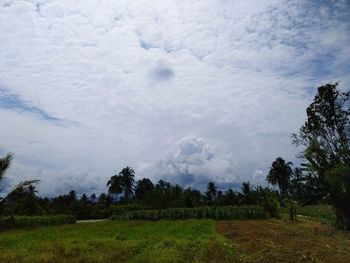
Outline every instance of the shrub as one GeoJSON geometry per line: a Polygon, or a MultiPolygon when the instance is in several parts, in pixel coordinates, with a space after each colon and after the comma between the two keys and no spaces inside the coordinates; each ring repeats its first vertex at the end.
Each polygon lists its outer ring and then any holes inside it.
{"type": "Polygon", "coordinates": [[[0,217],[0,229],[18,228],[25,227],[31,227],[46,226],[53,225],[70,224],[74,224],[76,221],[76,216],[72,215],[48,215],[44,216],[8,216],[0,217]]]}

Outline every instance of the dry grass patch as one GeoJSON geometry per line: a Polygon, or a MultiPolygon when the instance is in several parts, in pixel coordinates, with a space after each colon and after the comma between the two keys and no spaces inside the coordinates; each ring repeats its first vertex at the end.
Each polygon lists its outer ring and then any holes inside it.
{"type": "Polygon", "coordinates": [[[232,241],[233,245],[241,256],[241,261],[246,262],[349,262],[350,256],[350,235],[340,232],[329,226],[316,221],[308,220],[303,220],[298,222],[270,219],[268,220],[230,221],[222,221],[217,223],[217,231],[232,241]]]}

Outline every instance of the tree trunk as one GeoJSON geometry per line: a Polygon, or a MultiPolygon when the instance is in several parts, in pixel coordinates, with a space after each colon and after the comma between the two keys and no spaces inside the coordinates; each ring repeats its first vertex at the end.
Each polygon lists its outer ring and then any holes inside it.
{"type": "Polygon", "coordinates": [[[336,225],[340,228],[341,228],[345,231],[346,231],[350,230],[350,209],[346,209],[346,211],[343,211],[343,209],[338,208],[337,207],[335,211],[336,213],[336,225]]]}

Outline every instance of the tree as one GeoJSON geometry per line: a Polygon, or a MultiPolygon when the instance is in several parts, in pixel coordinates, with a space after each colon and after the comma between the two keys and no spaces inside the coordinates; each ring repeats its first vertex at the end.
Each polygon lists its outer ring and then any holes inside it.
{"type": "Polygon", "coordinates": [[[144,179],[137,181],[135,189],[135,198],[141,202],[146,203],[150,197],[151,194],[154,188],[154,186],[150,179],[146,178],[142,178],[144,179]]]}
{"type": "Polygon", "coordinates": [[[252,186],[251,186],[249,182],[243,182],[242,184],[240,198],[240,203],[248,205],[250,205],[254,204],[258,201],[255,193],[252,186]]]}
{"type": "Polygon", "coordinates": [[[133,197],[134,193],[134,189],[133,189],[135,181],[134,182],[135,173],[133,169],[127,166],[127,167],[122,169],[120,173],[117,175],[112,176],[110,180],[107,183],[108,188],[108,192],[111,194],[118,194],[123,193],[124,197],[125,200],[128,201],[133,197]]]}
{"type": "Polygon", "coordinates": [[[213,205],[215,201],[217,192],[217,188],[215,184],[215,182],[209,182],[207,187],[206,196],[207,203],[210,205],[213,205]]]}
{"type": "Polygon", "coordinates": [[[181,202],[182,206],[187,207],[192,207],[199,206],[201,202],[202,195],[201,195],[200,191],[193,189],[190,186],[183,191],[181,198],[181,202]]]}
{"type": "Polygon", "coordinates": [[[347,187],[345,187],[348,176],[347,168],[343,167],[350,167],[350,123],[349,119],[350,113],[350,92],[343,92],[338,90],[338,83],[329,83],[318,88],[317,93],[313,101],[306,110],[307,115],[307,119],[300,129],[298,134],[292,134],[293,143],[299,146],[303,146],[304,150],[300,154],[300,158],[306,160],[309,174],[306,179],[308,188],[310,190],[309,195],[315,196],[319,200],[329,199],[335,209],[337,217],[337,223],[345,228],[350,228],[350,215],[347,210],[342,204],[342,200],[346,200],[350,194],[347,187]],[[342,197],[338,196],[339,185],[343,185],[342,197]]]}
{"type": "Polygon", "coordinates": [[[126,168],[123,168],[119,175],[122,176],[123,185],[124,197],[126,200],[130,200],[133,195],[133,190],[135,173],[133,169],[127,166],[126,168]]]}
{"type": "Polygon", "coordinates": [[[161,209],[167,208],[171,202],[171,194],[172,186],[170,183],[163,180],[159,180],[157,184],[155,186],[153,192],[152,190],[151,200],[152,206],[160,210],[161,209]]]}
{"type": "Polygon", "coordinates": [[[37,192],[35,188],[35,184],[39,183],[39,180],[32,180],[26,181],[20,183],[5,197],[3,201],[5,214],[15,215],[16,214],[29,215],[42,214],[44,210],[40,207],[39,198],[36,196],[37,192]]]}
{"type": "Polygon", "coordinates": [[[225,191],[223,196],[224,200],[224,204],[227,205],[238,205],[239,201],[238,198],[238,194],[231,189],[229,189],[225,191]]]}
{"type": "Polygon", "coordinates": [[[280,210],[281,202],[277,192],[267,187],[265,188],[260,187],[262,186],[258,186],[257,188],[256,186],[256,191],[259,198],[259,199],[258,203],[273,217],[280,218],[280,210]]]}
{"type": "Polygon", "coordinates": [[[6,170],[10,167],[10,165],[13,159],[13,155],[12,153],[8,153],[5,157],[0,158],[0,184],[1,182],[4,178],[6,170]]]}
{"type": "Polygon", "coordinates": [[[278,157],[272,164],[269,173],[266,178],[267,182],[271,184],[272,185],[278,185],[279,188],[282,195],[286,195],[289,187],[290,181],[292,174],[291,162],[286,163],[284,159],[280,157],[278,157]]]}
{"type": "Polygon", "coordinates": [[[123,186],[124,188],[123,182],[123,178],[119,175],[115,175],[110,178],[110,179],[107,183],[108,189],[108,193],[111,194],[121,194],[123,191],[123,186]]]}
{"type": "Polygon", "coordinates": [[[325,177],[326,182],[330,185],[329,194],[332,204],[335,209],[337,218],[337,223],[339,227],[343,227],[345,231],[346,230],[350,229],[350,166],[342,166],[340,165],[327,171],[325,177]]]}

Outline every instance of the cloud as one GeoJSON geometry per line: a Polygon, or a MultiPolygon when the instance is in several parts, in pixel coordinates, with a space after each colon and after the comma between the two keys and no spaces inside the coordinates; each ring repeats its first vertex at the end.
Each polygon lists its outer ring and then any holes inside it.
{"type": "Polygon", "coordinates": [[[171,67],[164,61],[158,61],[156,66],[151,70],[151,75],[154,81],[163,81],[170,80],[173,76],[174,78],[174,73],[171,67]]]}
{"type": "Polygon", "coordinates": [[[0,146],[3,152],[14,151],[16,160],[9,174],[14,183],[29,174],[42,180],[41,193],[60,192],[75,186],[80,189],[105,191],[108,178],[126,166],[138,167],[144,164],[155,164],[156,176],[168,176],[182,173],[180,182],[187,184],[211,179],[231,183],[252,180],[262,181],[255,171],[266,173],[272,161],[280,155],[295,163],[296,148],[290,145],[290,134],[296,132],[305,119],[305,109],[312,99],[316,87],[329,81],[341,81],[341,88],[349,86],[350,23],[347,11],[349,7],[348,1],[252,1],[175,1],[131,1],[95,0],[80,2],[65,0],[49,0],[17,1],[5,0],[0,6],[0,84],[1,89],[0,116],[3,125],[0,131],[0,146]],[[187,138],[182,144],[173,145],[180,138],[187,138]],[[79,183],[84,176],[91,179],[85,180],[83,188],[79,183]],[[173,148],[184,151],[177,156],[173,148]],[[25,167],[34,172],[26,173],[21,167],[25,167]],[[187,134],[196,134],[195,138],[189,139],[187,134]],[[64,121],[57,125],[56,118],[64,121]]]}
{"type": "Polygon", "coordinates": [[[15,110],[21,112],[35,115],[41,118],[59,125],[66,125],[73,124],[72,122],[63,120],[56,117],[51,116],[43,110],[34,106],[29,102],[23,100],[17,95],[12,93],[8,90],[0,87],[0,108],[7,109],[15,110]]]}
{"type": "Polygon", "coordinates": [[[203,139],[194,135],[188,135],[177,141],[167,155],[165,159],[152,163],[146,163],[141,165],[139,169],[140,174],[143,176],[149,177],[155,180],[168,180],[169,182],[178,184],[185,187],[190,186],[199,188],[203,190],[209,181],[214,181],[218,184],[225,187],[233,185],[238,182],[235,173],[236,161],[231,153],[225,153],[215,145],[205,143],[203,139]]]}

